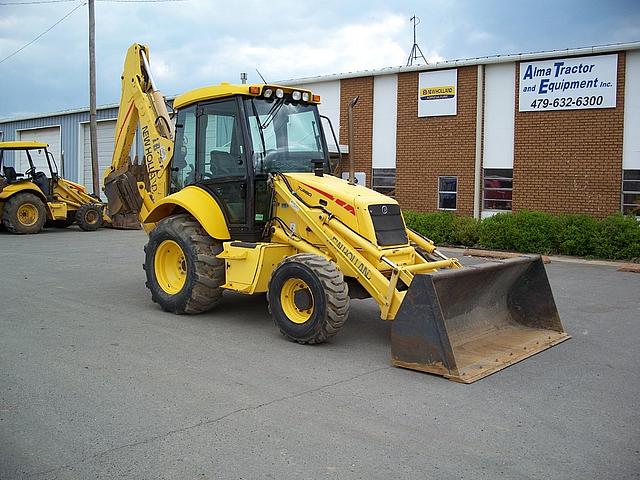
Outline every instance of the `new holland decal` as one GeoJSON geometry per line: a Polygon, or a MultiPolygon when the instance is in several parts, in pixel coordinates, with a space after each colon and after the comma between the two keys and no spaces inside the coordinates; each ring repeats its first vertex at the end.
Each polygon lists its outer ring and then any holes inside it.
{"type": "Polygon", "coordinates": [[[455,86],[451,85],[452,86],[444,86],[430,87],[422,88],[420,96],[421,100],[430,100],[449,99],[455,97],[455,86]]]}

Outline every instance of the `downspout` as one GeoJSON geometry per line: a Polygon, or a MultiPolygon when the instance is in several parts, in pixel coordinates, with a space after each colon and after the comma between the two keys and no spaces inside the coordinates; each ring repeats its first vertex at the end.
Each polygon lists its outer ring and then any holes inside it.
{"type": "Polygon", "coordinates": [[[477,88],[476,111],[476,127],[475,150],[474,186],[473,218],[479,219],[480,215],[482,169],[482,151],[483,129],[484,84],[484,65],[480,64],[477,67],[477,88]]]}

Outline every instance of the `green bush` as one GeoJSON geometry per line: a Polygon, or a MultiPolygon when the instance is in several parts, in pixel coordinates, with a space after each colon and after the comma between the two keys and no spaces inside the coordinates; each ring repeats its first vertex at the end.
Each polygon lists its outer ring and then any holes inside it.
{"type": "Polygon", "coordinates": [[[437,245],[450,245],[479,246],[490,249],[515,251],[525,253],[558,254],[616,259],[640,259],[640,223],[633,216],[613,215],[601,220],[582,214],[553,215],[541,212],[529,211],[521,211],[514,213],[501,213],[479,221],[469,217],[457,216],[450,212],[423,213],[407,211],[403,213],[408,226],[434,241],[437,245]]]}
{"type": "Polygon", "coordinates": [[[599,234],[597,240],[594,245],[594,255],[601,258],[622,259],[636,259],[640,258],[640,223],[632,216],[625,216],[618,214],[606,218],[601,221],[599,227],[599,234]]]}
{"type": "Polygon", "coordinates": [[[513,224],[512,214],[508,213],[500,213],[482,220],[480,227],[479,245],[490,249],[505,250],[515,250],[515,238],[512,232],[513,224]]]}
{"type": "Polygon", "coordinates": [[[449,245],[453,244],[453,226],[455,219],[455,215],[450,212],[420,213],[419,212],[404,212],[404,217],[408,227],[416,231],[440,245],[449,245]]]}
{"type": "Polygon", "coordinates": [[[472,217],[456,216],[453,225],[453,229],[454,245],[474,246],[478,244],[480,236],[480,222],[472,217]]]}
{"type": "Polygon", "coordinates": [[[557,217],[556,252],[564,255],[579,256],[590,256],[594,255],[594,247],[599,235],[599,222],[595,218],[582,214],[575,215],[562,215],[557,217]]]}

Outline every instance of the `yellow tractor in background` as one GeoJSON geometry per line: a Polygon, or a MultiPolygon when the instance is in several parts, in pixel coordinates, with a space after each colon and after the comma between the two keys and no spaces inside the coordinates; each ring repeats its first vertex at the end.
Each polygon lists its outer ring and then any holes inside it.
{"type": "Polygon", "coordinates": [[[103,223],[104,207],[100,200],[89,194],[84,186],[64,179],[59,176],[55,159],[45,143],[25,141],[0,142],[0,219],[2,224],[9,232],[19,234],[31,234],[40,232],[45,226],[64,228],[76,222],[83,231],[96,231],[103,223]],[[16,155],[21,152],[28,165],[25,172],[17,172],[15,167],[6,165],[6,151],[13,151],[16,155]],[[36,167],[47,165],[49,175],[36,167]]]}
{"type": "Polygon", "coordinates": [[[126,227],[140,222],[150,236],[145,249],[146,284],[153,299],[163,310],[179,314],[203,313],[218,305],[224,290],[267,296],[270,313],[282,334],[289,340],[309,345],[324,342],[336,334],[348,318],[350,298],[372,298],[379,304],[381,320],[392,321],[391,336],[393,365],[433,373],[468,384],[569,338],[560,321],[544,267],[539,255],[463,268],[457,259],[445,257],[430,240],[407,228],[397,201],[354,182],[352,141],[349,181],[332,176],[325,136],[317,106],[321,98],[307,90],[276,85],[220,85],[196,89],[174,98],[175,125],[151,76],[148,47],[136,43],[128,49],[122,76],[122,93],[117,123],[113,161],[103,176],[112,225],[126,227]],[[144,152],[142,162],[131,161],[129,154],[138,123],[144,152]]]}

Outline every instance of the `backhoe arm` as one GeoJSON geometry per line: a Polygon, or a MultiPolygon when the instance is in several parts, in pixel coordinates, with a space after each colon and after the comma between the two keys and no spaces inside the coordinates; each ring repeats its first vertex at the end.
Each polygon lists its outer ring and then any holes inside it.
{"type": "Polygon", "coordinates": [[[137,228],[155,203],[169,194],[169,175],[173,149],[174,127],[167,111],[163,96],[157,89],[151,75],[148,60],[148,46],[134,44],[128,49],[121,78],[122,86],[119,112],[116,126],[114,151],[111,166],[103,173],[104,190],[108,199],[108,212],[115,228],[137,228]],[[143,161],[138,164],[137,158],[132,162],[130,155],[132,145],[138,124],[143,146],[143,161]]]}

